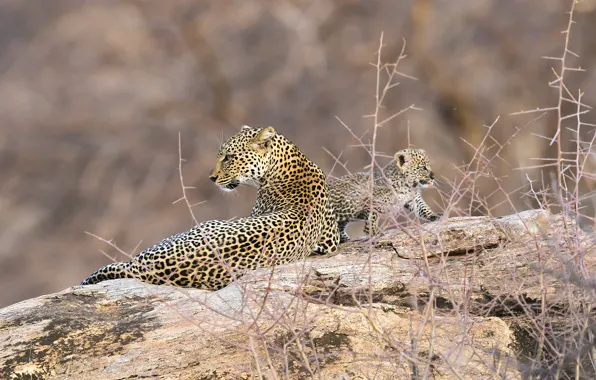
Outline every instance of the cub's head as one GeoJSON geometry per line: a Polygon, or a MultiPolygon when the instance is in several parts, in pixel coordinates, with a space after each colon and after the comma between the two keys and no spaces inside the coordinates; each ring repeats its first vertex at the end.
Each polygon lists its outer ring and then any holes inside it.
{"type": "Polygon", "coordinates": [[[431,166],[430,161],[425,151],[421,149],[405,149],[397,152],[394,156],[395,162],[398,168],[404,175],[409,186],[413,188],[418,187],[423,188],[432,187],[435,183],[434,174],[431,170],[431,166]]]}
{"type": "Polygon", "coordinates": [[[256,186],[268,167],[269,157],[271,149],[271,143],[275,137],[276,133],[273,127],[254,129],[248,126],[243,126],[240,132],[229,138],[220,148],[215,165],[210,175],[210,179],[214,182],[222,189],[226,191],[231,191],[236,188],[239,184],[248,184],[256,186]]]}

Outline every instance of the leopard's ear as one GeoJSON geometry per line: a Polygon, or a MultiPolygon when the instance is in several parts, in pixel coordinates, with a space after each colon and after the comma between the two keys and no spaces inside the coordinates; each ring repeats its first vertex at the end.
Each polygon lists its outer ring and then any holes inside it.
{"type": "Polygon", "coordinates": [[[241,128],[241,131],[251,130],[252,129],[251,127],[247,125],[243,125],[241,128]]]}
{"type": "Polygon", "coordinates": [[[404,166],[408,163],[409,158],[409,154],[408,150],[404,149],[399,151],[394,155],[394,159],[398,168],[403,170],[404,166]]]}
{"type": "Polygon", "coordinates": [[[272,139],[276,135],[276,131],[273,127],[269,126],[269,127],[264,128],[260,131],[257,134],[252,140],[251,143],[252,147],[257,150],[262,150],[266,149],[269,145],[272,139]]]}

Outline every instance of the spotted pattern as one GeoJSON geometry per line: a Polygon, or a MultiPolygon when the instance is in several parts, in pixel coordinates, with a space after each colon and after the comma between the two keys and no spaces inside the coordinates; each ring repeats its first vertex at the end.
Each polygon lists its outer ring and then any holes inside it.
{"type": "Polygon", "coordinates": [[[293,144],[271,127],[256,129],[244,125],[241,131],[226,141],[221,147],[210,179],[223,190],[232,191],[239,185],[244,184],[258,187],[258,195],[250,216],[230,221],[213,220],[200,223],[188,231],[171,236],[135,256],[131,261],[114,263],[101,268],[83,281],[83,285],[119,278],[136,278],[152,284],[171,284],[177,286],[216,290],[227,285],[246,270],[301,260],[312,252],[328,253],[336,251],[339,240],[339,232],[335,216],[328,199],[328,188],[324,173],[293,144]]]}
{"type": "Polygon", "coordinates": [[[426,153],[420,149],[405,149],[395,153],[393,161],[381,170],[375,170],[373,177],[373,191],[370,190],[371,184],[370,173],[356,173],[328,180],[330,201],[335,211],[341,236],[340,242],[346,242],[349,238],[346,229],[349,222],[357,220],[365,220],[364,233],[369,236],[375,236],[378,232],[378,214],[387,212],[398,207],[405,207],[411,211],[415,211],[420,218],[430,221],[438,220],[443,213],[435,213],[424,201],[421,194],[422,189],[433,186],[435,182],[429,159],[426,153]]]}

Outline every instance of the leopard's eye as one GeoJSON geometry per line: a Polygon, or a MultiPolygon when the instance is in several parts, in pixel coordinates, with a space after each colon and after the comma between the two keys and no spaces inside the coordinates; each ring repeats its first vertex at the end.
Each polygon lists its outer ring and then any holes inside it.
{"type": "Polygon", "coordinates": [[[234,156],[233,154],[226,154],[224,158],[224,161],[227,161],[235,157],[234,156]]]}

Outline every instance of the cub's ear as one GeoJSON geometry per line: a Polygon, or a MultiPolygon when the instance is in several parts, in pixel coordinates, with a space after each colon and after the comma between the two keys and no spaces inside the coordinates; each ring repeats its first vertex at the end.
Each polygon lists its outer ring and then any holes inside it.
{"type": "Polygon", "coordinates": [[[398,168],[403,169],[403,168],[408,162],[409,157],[409,153],[406,149],[398,151],[394,156],[394,159],[398,168]]]}
{"type": "Polygon", "coordinates": [[[273,127],[269,126],[259,131],[257,135],[252,140],[251,144],[253,148],[258,150],[262,150],[268,147],[271,140],[277,133],[273,127]]]}
{"type": "Polygon", "coordinates": [[[251,127],[247,125],[243,125],[241,128],[241,131],[249,130],[253,129],[251,127]]]}

